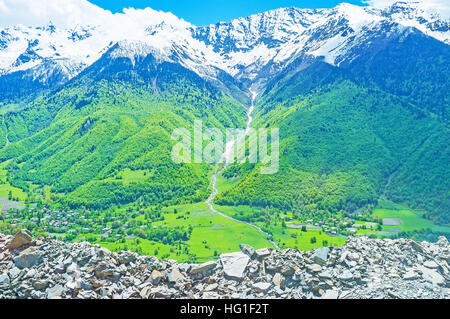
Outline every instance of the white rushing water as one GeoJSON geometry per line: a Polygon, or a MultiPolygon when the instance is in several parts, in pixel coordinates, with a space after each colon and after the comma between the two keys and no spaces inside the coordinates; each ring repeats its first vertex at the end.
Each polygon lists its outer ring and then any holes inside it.
{"type": "Polygon", "coordinates": [[[10,142],[8,138],[8,128],[5,124],[6,135],[5,133],[6,142],[5,147],[9,145],[10,143],[10,142]]]}
{"type": "MultiPolygon", "coordinates": [[[[234,153],[233,151],[236,143],[240,137],[241,136],[237,136],[236,138],[228,142],[227,143],[225,147],[225,151],[221,159],[225,161],[225,165],[222,171],[226,169],[229,164],[233,162],[233,157],[234,153]]],[[[244,136],[248,134],[250,132],[252,121],[253,123],[253,118],[252,114],[254,110],[254,102],[257,96],[257,93],[253,91],[250,91],[251,97],[251,105],[247,113],[248,118],[247,123],[246,129],[244,135],[244,136]]]]}
{"type": "MultiPolygon", "coordinates": [[[[267,237],[271,236],[256,225],[247,222],[241,221],[222,213],[215,208],[213,203],[215,199],[219,192],[217,188],[217,177],[225,171],[228,166],[233,160],[234,154],[233,150],[236,143],[240,137],[240,135],[234,139],[230,141],[226,144],[224,153],[221,158],[226,161],[225,162],[221,169],[217,168],[211,178],[212,191],[209,197],[206,201],[206,203],[213,212],[217,214],[230,220],[250,226],[256,229],[261,233],[267,237]]],[[[247,113],[248,118],[247,125],[245,132],[245,136],[249,133],[253,119],[252,115],[255,107],[254,103],[257,96],[257,93],[253,91],[250,91],[251,97],[251,105],[247,113]]],[[[280,250],[279,246],[274,242],[270,241],[274,248],[280,250]]]]}

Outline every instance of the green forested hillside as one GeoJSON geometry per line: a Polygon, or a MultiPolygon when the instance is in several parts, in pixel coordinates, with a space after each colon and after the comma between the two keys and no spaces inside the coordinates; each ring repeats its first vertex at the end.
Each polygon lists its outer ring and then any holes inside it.
{"type": "Polygon", "coordinates": [[[217,200],[220,204],[250,204],[260,206],[275,206],[311,215],[335,213],[341,210],[351,212],[370,203],[375,204],[380,197],[384,195],[418,208],[427,209],[429,217],[442,223],[448,223],[449,202],[448,198],[449,183],[448,142],[450,135],[449,128],[411,103],[378,89],[365,88],[352,81],[351,76],[339,70],[333,71],[331,66],[317,64],[273,86],[259,100],[255,126],[280,127],[281,170],[275,175],[260,175],[258,169],[238,172],[243,179],[237,187],[222,194],[217,200]]]}
{"type": "MultiPolygon", "coordinates": [[[[444,224],[449,222],[449,147],[450,134],[445,119],[447,97],[444,93],[448,80],[431,86],[426,85],[443,60],[438,61],[434,66],[420,67],[430,62],[433,52],[423,51],[416,62],[398,62],[388,73],[402,67],[416,72],[417,77],[423,76],[422,96],[407,91],[417,85],[401,76],[386,78],[380,66],[406,51],[404,47],[392,45],[388,51],[373,51],[356,64],[371,67],[369,74],[349,65],[338,68],[317,60],[305,68],[304,62],[294,63],[270,82],[257,100],[253,127],[279,127],[281,136],[281,164],[279,174],[260,176],[259,165],[230,166],[224,174],[237,186],[226,190],[216,200],[218,204],[233,205],[274,206],[304,216],[332,215],[342,212],[352,213],[385,197],[427,211],[427,218],[444,224]]],[[[9,104],[0,115],[0,143],[5,146],[7,133],[10,144],[0,150],[0,162],[4,163],[9,184],[28,192],[35,201],[41,199],[59,206],[82,207],[101,209],[133,202],[174,205],[187,202],[199,202],[208,197],[208,188],[213,167],[205,164],[191,165],[176,165],[170,158],[172,145],[171,132],[178,127],[191,129],[195,119],[202,119],[206,127],[245,127],[247,100],[239,83],[230,77],[223,74],[220,89],[177,64],[157,61],[151,54],[132,61],[126,58],[115,58],[108,54],[67,84],[24,105],[9,104]]],[[[447,48],[435,43],[438,53],[445,56],[447,48]]],[[[409,39],[404,46],[416,48],[415,38],[409,39]]],[[[439,77],[449,71],[445,67],[439,70],[439,77]]]]}
{"type": "Polygon", "coordinates": [[[37,196],[45,186],[50,187],[54,202],[75,207],[103,208],[133,202],[139,199],[149,203],[179,203],[185,201],[197,201],[205,199],[211,167],[207,165],[177,165],[171,161],[171,147],[176,141],[171,140],[172,131],[176,128],[192,128],[194,119],[203,119],[205,126],[222,128],[243,125],[245,114],[244,106],[208,84],[194,73],[170,64],[157,65],[153,60],[144,61],[136,68],[128,67],[126,59],[108,68],[109,59],[102,59],[90,68],[80,77],[54,92],[36,100],[25,109],[4,115],[11,143],[0,151],[0,162],[11,160],[7,166],[9,183],[37,196]]]}

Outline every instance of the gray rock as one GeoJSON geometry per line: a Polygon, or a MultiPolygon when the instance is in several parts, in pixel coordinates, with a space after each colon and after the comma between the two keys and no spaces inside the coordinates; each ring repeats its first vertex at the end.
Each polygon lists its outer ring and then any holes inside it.
{"type": "Polygon", "coordinates": [[[354,277],[352,273],[348,270],[344,270],[344,272],[342,274],[338,275],[338,279],[342,280],[343,281],[349,281],[353,280],[354,277]]]}
{"type": "Polygon", "coordinates": [[[346,260],[349,253],[348,251],[343,251],[339,259],[340,264],[341,263],[344,263],[346,260]]]}
{"type": "Polygon", "coordinates": [[[355,261],[355,262],[359,260],[360,259],[360,255],[358,253],[354,252],[350,253],[349,253],[347,257],[350,261],[355,261]]]}
{"type": "Polygon", "coordinates": [[[65,273],[65,268],[63,264],[58,264],[60,265],[57,265],[54,269],[56,273],[61,274],[65,273]]]}
{"type": "Polygon", "coordinates": [[[100,279],[106,279],[117,280],[120,276],[121,275],[117,272],[111,267],[105,264],[101,264],[97,266],[94,271],[95,276],[100,279]]]}
{"type": "Polygon", "coordinates": [[[180,271],[187,273],[189,273],[190,269],[191,269],[191,265],[184,263],[182,264],[178,264],[178,267],[180,271]]]}
{"type": "Polygon", "coordinates": [[[36,269],[33,268],[29,270],[26,275],[25,278],[29,278],[33,279],[37,274],[37,273],[36,269]]]}
{"type": "Polygon", "coordinates": [[[200,265],[193,265],[190,271],[191,274],[196,274],[206,272],[208,272],[216,268],[217,264],[217,262],[215,261],[208,261],[210,262],[206,262],[200,265]]]}
{"type": "Polygon", "coordinates": [[[67,282],[65,286],[70,289],[73,290],[82,288],[81,287],[81,279],[79,278],[70,278],[67,282]]]}
{"type": "Polygon", "coordinates": [[[342,263],[348,266],[346,267],[353,268],[357,266],[357,262],[352,260],[346,260],[342,263]]]}
{"type": "Polygon", "coordinates": [[[83,282],[82,281],[80,285],[81,289],[86,290],[92,290],[94,289],[93,285],[88,283],[83,282]]]}
{"type": "Polygon", "coordinates": [[[424,248],[418,243],[414,241],[411,241],[411,245],[413,249],[417,251],[417,252],[424,253],[424,248]]]}
{"type": "Polygon", "coordinates": [[[272,281],[274,285],[280,287],[284,287],[285,283],[285,278],[280,273],[276,273],[278,274],[275,274],[272,281]]]}
{"type": "Polygon", "coordinates": [[[448,264],[450,265],[450,255],[446,255],[448,256],[443,256],[443,258],[447,263],[448,264]]]}
{"type": "Polygon", "coordinates": [[[150,294],[151,288],[150,286],[148,286],[144,287],[140,292],[140,295],[142,299],[148,299],[150,294]]]}
{"type": "Polygon", "coordinates": [[[295,272],[293,265],[289,264],[282,266],[281,270],[280,270],[282,275],[287,277],[292,276],[295,272]]]}
{"type": "Polygon", "coordinates": [[[441,275],[436,271],[432,269],[427,268],[423,266],[418,266],[419,269],[422,273],[422,277],[429,282],[435,285],[443,285],[445,284],[445,280],[442,275],[441,275]]]}
{"type": "Polygon", "coordinates": [[[440,236],[437,242],[436,241],[436,245],[440,246],[441,247],[447,247],[449,246],[449,242],[445,236],[440,236]]]}
{"type": "Polygon", "coordinates": [[[135,262],[137,258],[137,256],[135,253],[124,251],[123,251],[119,254],[118,259],[119,263],[122,264],[127,265],[131,263],[131,262],[135,262]]]}
{"type": "Polygon", "coordinates": [[[207,292],[209,292],[217,290],[218,286],[219,288],[218,284],[214,283],[216,284],[211,284],[205,287],[204,291],[207,292]]]}
{"type": "Polygon", "coordinates": [[[152,283],[156,285],[159,284],[163,277],[163,274],[159,271],[155,269],[152,273],[150,279],[152,283]]]}
{"type": "Polygon", "coordinates": [[[39,280],[34,282],[33,283],[33,288],[37,290],[43,290],[49,287],[49,283],[50,284],[48,280],[39,280]]]}
{"type": "Polygon", "coordinates": [[[439,266],[436,262],[432,260],[427,260],[429,261],[426,261],[423,265],[428,268],[432,269],[436,269],[440,267],[439,266]]]}
{"type": "Polygon", "coordinates": [[[23,230],[18,231],[11,242],[9,243],[8,248],[8,249],[13,250],[15,250],[32,243],[32,233],[27,230],[23,229],[23,230]]]}
{"type": "Polygon", "coordinates": [[[311,264],[313,265],[309,265],[308,268],[311,272],[316,273],[318,273],[322,271],[322,267],[320,265],[316,264],[311,264]]]}
{"type": "Polygon", "coordinates": [[[0,275],[0,286],[5,285],[9,285],[10,283],[10,279],[7,273],[4,273],[0,275]]]}
{"type": "Polygon", "coordinates": [[[332,290],[328,290],[323,294],[321,298],[324,299],[331,300],[338,299],[339,295],[339,291],[334,289],[332,290]]]}
{"type": "Polygon", "coordinates": [[[319,278],[324,280],[331,279],[333,278],[332,274],[327,270],[328,271],[324,271],[318,274],[319,278]]]}
{"type": "Polygon", "coordinates": [[[327,262],[330,249],[327,247],[323,247],[325,248],[318,249],[316,250],[313,258],[314,262],[322,266],[325,266],[327,262]]]}
{"type": "Polygon", "coordinates": [[[176,283],[184,280],[184,277],[180,272],[177,266],[173,266],[172,271],[170,272],[168,276],[169,282],[174,283],[176,283]]]}
{"type": "Polygon", "coordinates": [[[245,254],[249,256],[251,259],[255,254],[255,250],[252,246],[245,244],[241,244],[240,247],[241,251],[245,254]]]}
{"type": "Polygon", "coordinates": [[[350,299],[352,295],[352,292],[350,291],[344,291],[340,293],[339,298],[340,299],[350,299]]]}
{"type": "Polygon", "coordinates": [[[72,263],[67,269],[67,271],[66,269],[67,274],[75,276],[78,276],[80,273],[80,269],[76,263],[72,263]]]}
{"type": "Polygon", "coordinates": [[[270,283],[260,282],[252,285],[252,288],[256,291],[260,293],[265,293],[270,289],[271,285],[270,283]]]}
{"type": "Polygon", "coordinates": [[[11,279],[15,279],[16,278],[21,274],[21,270],[19,268],[15,267],[13,267],[13,268],[9,270],[9,276],[11,279]]]}
{"type": "Polygon", "coordinates": [[[256,256],[261,259],[271,255],[271,253],[270,249],[266,248],[262,248],[264,249],[259,249],[255,251],[256,256]]]}
{"type": "Polygon", "coordinates": [[[244,277],[244,273],[248,264],[250,260],[249,256],[241,252],[236,253],[224,254],[220,256],[220,259],[223,267],[224,273],[228,278],[236,280],[242,280],[244,277]]]}
{"type": "Polygon", "coordinates": [[[61,299],[62,296],[65,291],[64,287],[63,287],[60,285],[55,285],[55,286],[46,290],[48,299],[61,299]]]}
{"type": "Polygon", "coordinates": [[[29,248],[21,253],[18,257],[14,258],[14,262],[17,267],[21,269],[27,268],[31,268],[41,262],[42,256],[41,252],[33,248],[29,248]]]}
{"type": "Polygon", "coordinates": [[[419,275],[414,271],[409,271],[403,275],[403,279],[406,280],[415,280],[419,279],[419,275]]]}
{"type": "Polygon", "coordinates": [[[313,290],[313,291],[316,295],[320,296],[324,295],[324,291],[321,286],[314,286],[312,290],[313,290]]]}

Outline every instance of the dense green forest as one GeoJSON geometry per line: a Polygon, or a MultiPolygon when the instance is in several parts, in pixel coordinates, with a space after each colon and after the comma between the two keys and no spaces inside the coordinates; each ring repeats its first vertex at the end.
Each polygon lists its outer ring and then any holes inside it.
{"type": "Polygon", "coordinates": [[[242,178],[238,186],[219,196],[216,202],[228,205],[247,204],[259,206],[271,206],[299,211],[305,214],[327,214],[342,211],[353,212],[368,204],[375,204],[380,197],[385,195],[395,200],[428,211],[427,217],[441,223],[449,223],[449,197],[449,147],[450,133],[448,127],[439,120],[411,102],[375,88],[365,88],[354,81],[351,74],[322,63],[318,63],[271,86],[257,103],[256,127],[280,127],[281,168],[279,173],[271,176],[260,175],[258,169],[236,169],[233,165],[225,172],[225,176],[242,178]]]}

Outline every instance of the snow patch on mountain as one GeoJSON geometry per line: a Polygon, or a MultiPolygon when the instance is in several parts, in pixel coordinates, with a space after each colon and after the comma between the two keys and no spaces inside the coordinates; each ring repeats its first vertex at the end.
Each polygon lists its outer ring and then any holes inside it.
{"type": "Polygon", "coordinates": [[[299,57],[308,56],[319,58],[330,64],[338,66],[346,60],[355,58],[355,48],[361,48],[381,33],[394,36],[409,28],[414,28],[442,42],[450,44],[450,18],[442,16],[423,2],[408,1],[395,3],[388,6],[376,6],[362,7],[344,3],[332,9],[312,9],[283,8],[204,27],[196,27],[170,13],[160,12],[148,8],[143,10],[127,9],[121,14],[104,13],[96,23],[66,27],[49,24],[43,27],[25,26],[11,26],[0,29],[0,76],[21,71],[41,82],[49,81],[54,74],[61,81],[73,78],[116,45],[111,53],[113,58],[124,57],[135,63],[137,58],[153,53],[158,60],[178,63],[205,78],[215,78],[222,70],[239,80],[248,81],[274,74],[299,57]]]}

